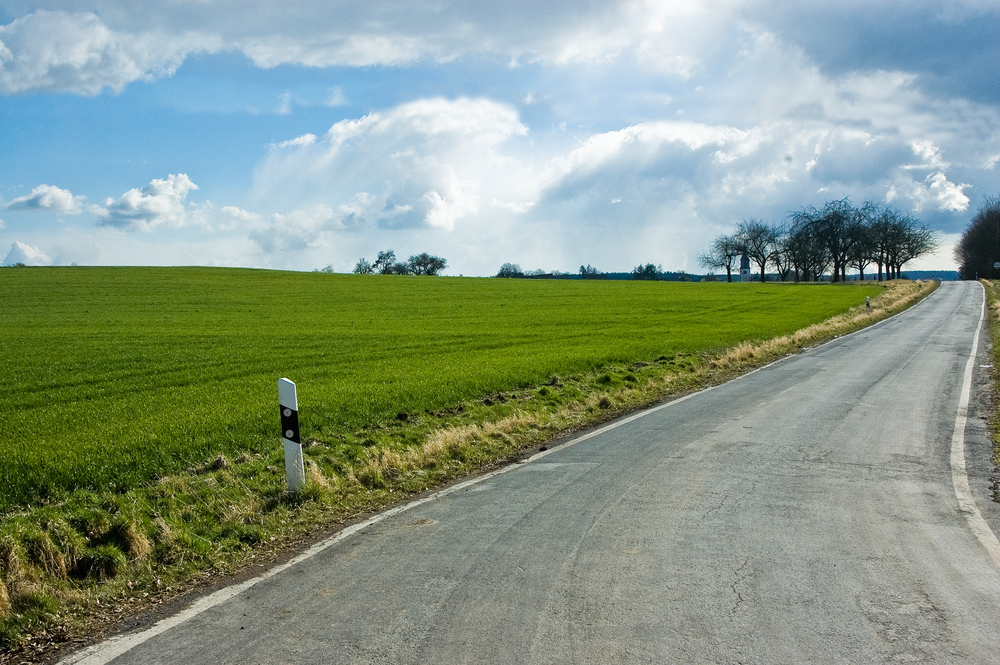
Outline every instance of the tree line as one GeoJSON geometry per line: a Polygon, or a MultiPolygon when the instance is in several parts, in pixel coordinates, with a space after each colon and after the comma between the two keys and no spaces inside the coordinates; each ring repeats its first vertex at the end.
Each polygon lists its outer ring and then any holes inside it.
{"type": "Polygon", "coordinates": [[[379,252],[373,263],[364,258],[359,259],[353,270],[353,274],[383,274],[436,276],[448,266],[445,259],[425,253],[410,256],[406,261],[398,261],[392,249],[379,252]]]}
{"type": "Polygon", "coordinates": [[[829,272],[833,282],[846,281],[847,269],[856,269],[864,280],[867,268],[875,265],[877,280],[899,278],[904,263],[937,249],[936,235],[913,217],[892,207],[868,202],[855,206],[846,198],[825,203],[822,208],[808,207],[791,214],[781,225],[771,225],[754,218],[740,221],[734,233],[716,238],[707,252],[699,256],[700,264],[709,269],[726,270],[727,281],[732,281],[733,270],[744,255],[756,265],[761,281],[765,281],[768,268],[773,268],[779,280],[816,281],[829,272]]]}
{"type": "Polygon", "coordinates": [[[1000,279],[1000,269],[994,268],[994,264],[1000,261],[1000,196],[995,195],[986,198],[955,248],[954,255],[962,279],[1000,279]]]}
{"type": "MultiPolygon", "coordinates": [[[[504,263],[495,276],[499,278],[552,277],[568,277],[572,273],[565,273],[557,270],[549,272],[541,269],[524,271],[519,264],[509,263],[504,263]]],[[[666,279],[668,275],[661,265],[649,263],[637,265],[628,275],[632,280],[655,280],[666,279]]],[[[606,279],[609,275],[588,264],[579,266],[579,274],[582,279],[606,279]]],[[[682,271],[678,273],[670,273],[680,276],[679,281],[691,281],[682,278],[687,274],[682,271]]],[[[613,273],[610,275],[618,275],[624,273],[613,273]]]]}

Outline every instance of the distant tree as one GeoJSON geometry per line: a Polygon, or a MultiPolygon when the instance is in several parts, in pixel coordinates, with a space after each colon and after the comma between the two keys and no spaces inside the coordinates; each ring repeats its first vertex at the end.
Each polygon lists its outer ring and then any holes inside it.
{"type": "Polygon", "coordinates": [[[993,268],[994,263],[1000,261],[1000,195],[994,195],[986,198],[960,239],[954,251],[954,257],[959,266],[962,279],[988,278],[993,279],[1000,278],[1000,272],[993,268]]]}
{"type": "Polygon", "coordinates": [[[893,208],[887,206],[879,210],[872,221],[869,229],[872,247],[872,260],[876,264],[878,281],[882,281],[884,274],[888,278],[888,261],[898,232],[899,220],[902,214],[893,208]]]}
{"type": "Polygon", "coordinates": [[[725,270],[727,275],[727,281],[732,283],[732,273],[736,261],[742,254],[742,249],[737,239],[730,235],[724,235],[716,238],[708,252],[697,257],[703,268],[725,270]]]}
{"type": "Polygon", "coordinates": [[[364,258],[360,258],[354,268],[353,271],[354,274],[372,274],[374,271],[373,265],[364,258]]]}
{"type": "Polygon", "coordinates": [[[501,267],[496,276],[502,278],[517,278],[524,277],[524,274],[521,268],[518,264],[504,263],[501,267]]]}
{"type": "Polygon", "coordinates": [[[760,272],[760,279],[762,283],[766,280],[766,268],[773,260],[776,249],[777,234],[774,228],[758,219],[750,218],[739,223],[735,236],[745,254],[758,265],[760,272]]]}
{"type": "Polygon", "coordinates": [[[820,243],[816,235],[816,230],[809,219],[801,219],[793,215],[792,223],[788,229],[783,248],[793,273],[794,281],[800,281],[819,280],[829,266],[829,255],[824,244],[820,243]]]}
{"type": "Polygon", "coordinates": [[[663,271],[662,266],[658,266],[648,262],[647,264],[638,266],[633,269],[631,273],[632,280],[657,280],[663,271]]]}
{"type": "Polygon", "coordinates": [[[918,257],[935,251],[939,247],[936,234],[908,215],[902,215],[900,220],[899,241],[890,254],[889,265],[896,279],[901,278],[904,264],[918,257]]]}
{"type": "Polygon", "coordinates": [[[860,236],[858,229],[863,223],[869,204],[856,209],[847,198],[826,202],[822,209],[818,210],[813,207],[804,208],[791,216],[794,224],[811,226],[810,235],[814,241],[824,246],[832,267],[832,281],[839,282],[846,278],[846,269],[860,236]]]}
{"type": "Polygon", "coordinates": [[[422,275],[435,276],[447,267],[447,263],[445,259],[427,254],[422,252],[421,254],[410,256],[407,263],[410,273],[414,275],[422,275]]]}
{"type": "Polygon", "coordinates": [[[409,264],[404,262],[396,262],[389,266],[384,274],[401,275],[408,275],[412,274],[409,264]]]}
{"type": "Polygon", "coordinates": [[[864,273],[865,269],[874,262],[877,253],[875,231],[875,222],[879,214],[879,207],[869,201],[854,210],[854,218],[849,229],[853,236],[847,251],[845,265],[858,270],[860,281],[865,279],[864,273]]]}
{"type": "Polygon", "coordinates": [[[373,272],[381,274],[392,274],[396,263],[396,257],[393,250],[386,250],[379,252],[375,262],[372,266],[373,272]]]}
{"type": "Polygon", "coordinates": [[[793,271],[790,249],[789,239],[790,237],[788,228],[783,225],[774,229],[775,236],[774,241],[774,248],[771,261],[777,273],[779,281],[785,281],[793,271]]]}
{"type": "Polygon", "coordinates": [[[587,279],[599,278],[602,274],[600,271],[588,264],[587,266],[581,265],[579,271],[582,278],[587,279]]]}

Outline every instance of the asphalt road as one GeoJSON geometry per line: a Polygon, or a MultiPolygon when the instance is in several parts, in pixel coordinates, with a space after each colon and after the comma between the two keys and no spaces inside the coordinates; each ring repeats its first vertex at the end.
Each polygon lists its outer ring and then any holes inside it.
{"type": "Polygon", "coordinates": [[[898,317],[728,383],[594,432],[521,465],[401,510],[338,538],[263,580],[216,597],[149,633],[113,642],[74,657],[80,663],[571,663],[1000,663],[1000,548],[986,524],[998,517],[988,498],[988,452],[974,394],[968,423],[964,386],[982,380],[982,360],[970,358],[982,311],[983,291],[976,283],[947,283],[924,302],[898,317]],[[964,452],[970,459],[972,497],[957,496],[952,471],[964,452]],[[977,441],[961,446],[966,431],[977,441]]]}

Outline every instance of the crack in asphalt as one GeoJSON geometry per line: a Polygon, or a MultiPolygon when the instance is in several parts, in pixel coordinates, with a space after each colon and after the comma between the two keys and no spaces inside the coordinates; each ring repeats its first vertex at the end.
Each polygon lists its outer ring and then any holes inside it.
{"type": "Polygon", "coordinates": [[[742,564],[736,569],[734,573],[736,577],[735,581],[731,584],[731,588],[736,597],[736,600],[729,614],[731,618],[736,613],[740,606],[744,601],[744,599],[737,587],[743,583],[749,574],[742,574],[749,562],[749,558],[745,558],[742,564]]]}

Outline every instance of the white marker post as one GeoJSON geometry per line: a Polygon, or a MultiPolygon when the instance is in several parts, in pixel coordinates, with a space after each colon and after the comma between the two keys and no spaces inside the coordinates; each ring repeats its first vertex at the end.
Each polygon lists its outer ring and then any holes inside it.
{"type": "Polygon", "coordinates": [[[278,382],[278,389],[287,483],[290,491],[296,492],[304,485],[305,479],[301,442],[299,432],[297,396],[295,383],[286,378],[280,378],[278,382]]]}

